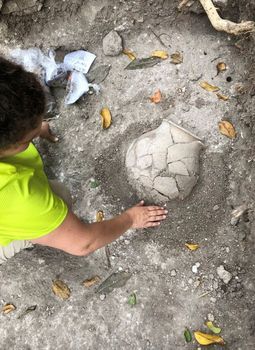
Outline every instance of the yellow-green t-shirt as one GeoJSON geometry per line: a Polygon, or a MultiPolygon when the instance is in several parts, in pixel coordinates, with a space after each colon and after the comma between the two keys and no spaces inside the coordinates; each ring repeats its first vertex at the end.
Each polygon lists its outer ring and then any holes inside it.
{"type": "Polygon", "coordinates": [[[30,143],[29,147],[24,151],[13,156],[0,158],[0,245],[4,246],[15,240],[25,240],[34,239],[47,234],[54,230],[62,223],[66,216],[68,211],[67,206],[62,199],[52,192],[46,174],[44,173],[42,160],[34,145],[30,143]]]}

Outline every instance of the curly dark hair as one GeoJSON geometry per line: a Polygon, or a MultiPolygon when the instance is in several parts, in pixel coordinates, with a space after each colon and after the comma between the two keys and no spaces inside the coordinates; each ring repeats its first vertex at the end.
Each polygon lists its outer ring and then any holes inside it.
{"type": "Polygon", "coordinates": [[[46,105],[44,89],[34,74],[26,71],[21,66],[9,61],[1,56],[0,59],[0,149],[5,149],[19,142],[29,132],[38,126],[39,119],[41,118],[45,111],[45,103],[46,105]]]}

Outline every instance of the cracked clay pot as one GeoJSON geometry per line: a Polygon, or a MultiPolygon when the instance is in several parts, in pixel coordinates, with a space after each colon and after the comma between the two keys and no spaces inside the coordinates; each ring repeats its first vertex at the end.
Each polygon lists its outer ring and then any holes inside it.
{"type": "Polygon", "coordinates": [[[200,139],[177,125],[167,120],[163,120],[162,124],[157,128],[140,136],[140,137],[134,140],[128,149],[126,156],[126,166],[129,178],[131,183],[143,197],[152,198],[155,200],[166,201],[174,199],[184,199],[190,194],[198,179],[199,171],[199,155],[203,145],[200,139]]]}

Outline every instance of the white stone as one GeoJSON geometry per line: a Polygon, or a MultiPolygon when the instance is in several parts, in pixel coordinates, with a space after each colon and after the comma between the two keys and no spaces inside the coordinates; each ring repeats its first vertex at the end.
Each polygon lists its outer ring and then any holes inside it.
{"type": "Polygon", "coordinates": [[[145,155],[145,156],[138,158],[137,162],[137,166],[141,169],[145,169],[151,166],[152,164],[152,156],[150,155],[145,155]]]}
{"type": "Polygon", "coordinates": [[[197,155],[198,156],[200,151],[202,147],[202,143],[199,141],[193,141],[195,142],[181,144],[183,143],[181,143],[175,144],[169,147],[168,150],[167,158],[167,162],[170,163],[187,158],[193,157],[197,155]]]}
{"type": "Polygon", "coordinates": [[[139,141],[138,142],[136,146],[136,154],[138,158],[146,155],[149,153],[149,149],[150,145],[151,145],[150,140],[149,138],[144,138],[139,141]]]}
{"type": "Polygon", "coordinates": [[[195,265],[193,265],[192,268],[192,272],[196,274],[198,273],[198,267],[195,265]]]}
{"type": "Polygon", "coordinates": [[[134,140],[128,149],[126,156],[126,164],[128,175],[133,184],[138,190],[140,195],[147,196],[156,200],[165,201],[177,198],[182,199],[188,196],[195,185],[197,181],[199,170],[199,153],[203,145],[198,138],[179,126],[165,119],[159,127],[142,135],[138,138],[134,140]]]}
{"type": "Polygon", "coordinates": [[[101,301],[105,300],[106,296],[105,294],[101,294],[99,297],[101,301]]]}
{"type": "Polygon", "coordinates": [[[217,273],[220,279],[226,284],[228,284],[232,278],[232,274],[226,270],[225,269],[223,265],[219,265],[221,266],[217,267],[217,273]]]}
{"type": "Polygon", "coordinates": [[[170,275],[173,277],[175,277],[177,274],[176,270],[174,268],[172,271],[171,269],[170,275]]]}
{"type": "Polygon", "coordinates": [[[182,161],[178,161],[176,162],[175,162],[168,164],[168,169],[170,174],[175,174],[187,176],[189,175],[189,173],[185,165],[182,161]]]}
{"type": "Polygon", "coordinates": [[[209,321],[214,322],[215,319],[213,314],[209,313],[208,313],[207,317],[209,321]]]}
{"type": "Polygon", "coordinates": [[[169,197],[169,198],[173,199],[178,197],[179,193],[178,189],[176,185],[176,181],[172,178],[168,177],[161,177],[159,176],[155,178],[153,186],[155,190],[156,190],[165,196],[169,197]]]}
{"type": "Polygon", "coordinates": [[[120,54],[123,50],[122,42],[122,38],[119,35],[115,30],[113,30],[110,32],[104,37],[103,42],[103,51],[105,55],[110,56],[116,56],[120,54]]]}

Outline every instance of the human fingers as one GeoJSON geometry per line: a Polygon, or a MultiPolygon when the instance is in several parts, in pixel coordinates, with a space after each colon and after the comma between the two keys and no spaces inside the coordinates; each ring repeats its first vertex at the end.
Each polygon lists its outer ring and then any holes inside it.
{"type": "Polygon", "coordinates": [[[166,219],[166,215],[153,215],[155,216],[150,216],[148,219],[149,222],[155,222],[160,221],[166,219]]]}
{"type": "Polygon", "coordinates": [[[138,207],[145,205],[144,204],[144,200],[142,200],[134,206],[138,207]]]}
{"type": "Polygon", "coordinates": [[[155,210],[147,211],[147,214],[149,217],[157,215],[163,215],[168,213],[168,210],[164,209],[153,209],[155,210]]]}
{"type": "Polygon", "coordinates": [[[147,207],[148,211],[158,210],[162,209],[166,209],[164,207],[156,206],[149,206],[147,207]]]}
{"type": "Polygon", "coordinates": [[[158,222],[149,222],[144,225],[144,228],[155,227],[159,226],[160,224],[159,220],[158,222]]]}

